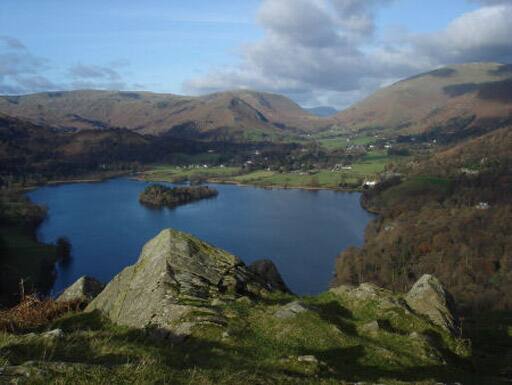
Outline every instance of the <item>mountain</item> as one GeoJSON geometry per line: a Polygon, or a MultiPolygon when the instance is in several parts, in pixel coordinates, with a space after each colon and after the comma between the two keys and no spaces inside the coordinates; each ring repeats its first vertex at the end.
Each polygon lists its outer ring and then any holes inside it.
{"type": "Polygon", "coordinates": [[[340,129],[355,132],[367,129],[378,129],[404,135],[419,134],[429,132],[479,131],[483,132],[512,121],[512,66],[494,63],[473,63],[445,67],[406,79],[384,88],[352,107],[339,113],[334,117],[340,129]]]}
{"type": "Polygon", "coordinates": [[[0,112],[8,115],[27,119],[37,124],[45,124],[65,130],[124,128],[138,133],[158,135],[167,133],[177,137],[215,139],[219,140],[236,138],[247,139],[268,139],[276,135],[305,132],[326,125],[323,120],[310,114],[286,97],[272,94],[249,91],[238,91],[218,93],[197,97],[192,97],[144,92],[87,91],[80,91],[43,93],[22,96],[0,96],[0,112]]]}
{"type": "Polygon", "coordinates": [[[309,108],[305,108],[306,111],[316,116],[323,117],[330,117],[335,115],[339,112],[334,107],[328,106],[319,106],[317,107],[309,108]]]}

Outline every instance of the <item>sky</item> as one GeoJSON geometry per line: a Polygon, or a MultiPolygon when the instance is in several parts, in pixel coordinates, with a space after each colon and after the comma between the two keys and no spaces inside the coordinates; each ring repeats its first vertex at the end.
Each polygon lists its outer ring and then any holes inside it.
{"type": "Polygon", "coordinates": [[[230,89],[251,89],[284,94],[306,107],[325,105],[343,109],[372,93],[377,89],[409,76],[450,64],[483,61],[512,63],[512,0],[186,0],[87,0],[0,0],[0,94],[15,94],[92,88],[97,89],[136,90],[194,95],[198,95],[230,89]]]}

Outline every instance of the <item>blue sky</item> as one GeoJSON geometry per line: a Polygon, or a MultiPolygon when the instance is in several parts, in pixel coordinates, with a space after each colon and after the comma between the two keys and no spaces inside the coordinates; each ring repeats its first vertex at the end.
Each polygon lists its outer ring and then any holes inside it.
{"type": "MultiPolygon", "coordinates": [[[[230,88],[252,88],[285,93],[304,105],[329,104],[339,107],[362,97],[381,85],[414,72],[445,64],[446,59],[461,62],[462,58],[421,57],[421,64],[411,65],[404,57],[416,52],[424,41],[434,38],[457,18],[486,8],[486,1],[450,0],[364,0],[354,7],[355,0],[193,0],[109,1],[89,0],[85,2],[58,0],[1,0],[0,5],[0,34],[5,40],[0,47],[0,93],[23,93],[55,89],[92,88],[142,89],[163,92],[198,94],[230,88]],[[358,66],[356,61],[364,59],[364,55],[372,59],[386,57],[381,67],[388,70],[380,72],[374,68],[368,68],[365,73],[344,66],[358,66]],[[301,37],[332,32],[327,27],[332,29],[338,37],[316,48],[301,37]],[[327,69],[325,76],[339,73],[340,79],[331,86],[329,80],[310,72],[321,72],[324,61],[327,69]],[[5,39],[16,40],[25,46],[23,52],[5,39]],[[328,22],[309,23],[308,17],[328,22]],[[325,8],[331,1],[332,9],[325,8]]],[[[503,10],[510,10],[504,1],[503,10]]]]}
{"type": "Polygon", "coordinates": [[[12,36],[23,42],[34,55],[48,59],[54,71],[54,77],[64,76],[65,68],[79,63],[107,66],[116,61],[125,65],[123,70],[132,81],[156,90],[179,92],[183,80],[211,67],[235,63],[237,59],[235,52],[242,43],[257,39],[261,33],[253,21],[258,2],[249,0],[239,1],[215,1],[215,8],[210,1],[106,1],[90,0],[79,5],[77,1],[35,0],[3,0],[0,4],[0,35],[12,36]]]}

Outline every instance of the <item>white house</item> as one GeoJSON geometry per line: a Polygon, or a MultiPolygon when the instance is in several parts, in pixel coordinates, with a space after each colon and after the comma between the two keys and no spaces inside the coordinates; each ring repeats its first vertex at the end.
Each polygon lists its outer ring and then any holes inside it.
{"type": "Polygon", "coordinates": [[[482,210],[486,210],[490,208],[490,205],[486,202],[479,202],[476,206],[477,209],[482,210]]]}
{"type": "Polygon", "coordinates": [[[363,183],[363,187],[372,188],[376,186],[378,182],[376,180],[372,180],[370,181],[366,181],[363,183]]]}

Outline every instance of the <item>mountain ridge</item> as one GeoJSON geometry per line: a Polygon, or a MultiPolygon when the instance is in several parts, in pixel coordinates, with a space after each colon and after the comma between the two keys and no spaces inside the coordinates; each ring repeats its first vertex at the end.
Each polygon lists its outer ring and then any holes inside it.
{"type": "Polygon", "coordinates": [[[229,134],[255,132],[263,137],[281,133],[298,132],[308,132],[313,128],[325,125],[324,121],[306,112],[298,105],[284,96],[254,91],[229,91],[201,96],[185,96],[147,92],[80,90],[32,94],[21,96],[0,96],[0,112],[12,116],[29,120],[37,124],[44,124],[68,130],[123,128],[143,134],[159,135],[168,133],[182,136],[188,131],[192,135],[209,137],[216,136],[216,131],[228,132],[229,134]]]}

